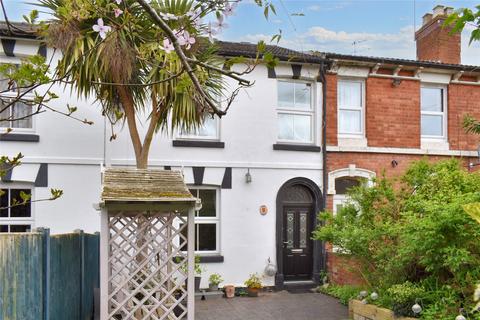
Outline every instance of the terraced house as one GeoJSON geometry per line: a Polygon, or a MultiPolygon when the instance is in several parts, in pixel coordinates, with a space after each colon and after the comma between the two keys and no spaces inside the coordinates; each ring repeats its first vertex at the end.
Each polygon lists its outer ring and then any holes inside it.
{"type": "MultiPolygon", "coordinates": [[[[251,272],[263,273],[269,261],[277,266],[277,274],[272,277],[265,276],[266,285],[278,288],[301,285],[312,286],[319,282],[322,271],[328,271],[335,282],[350,282],[356,280],[329,246],[311,239],[311,232],[319,223],[317,213],[325,208],[335,211],[346,199],[345,191],[362,178],[373,178],[384,170],[389,175],[399,174],[411,161],[427,155],[433,159],[455,156],[464,158],[466,163],[477,163],[478,139],[463,132],[462,117],[468,113],[480,119],[480,69],[460,64],[460,35],[451,36],[440,25],[449,9],[440,6],[424,17],[424,25],[416,32],[418,60],[350,56],[332,53],[302,53],[276,46],[267,48],[281,61],[273,70],[259,65],[248,77],[256,82],[253,87],[240,92],[226,117],[210,119],[197,132],[158,134],[151,148],[150,167],[182,171],[193,195],[202,199],[203,207],[197,213],[195,247],[206,270],[201,284],[206,287],[209,273],[220,273],[227,283],[241,285],[251,272]]],[[[13,132],[0,135],[0,154],[13,155],[21,151],[25,156],[23,164],[7,173],[0,185],[7,192],[2,198],[2,204],[8,204],[21,190],[32,194],[33,199],[48,197],[49,188],[62,188],[65,196],[53,202],[43,202],[2,211],[0,215],[0,231],[5,232],[28,231],[36,227],[49,227],[54,234],[81,228],[90,232],[100,230],[100,216],[91,204],[99,202],[102,166],[134,166],[134,153],[126,131],[119,127],[118,139],[110,143],[109,125],[102,116],[97,102],[78,99],[69,86],[52,88],[61,97],[53,103],[60,109],[69,104],[79,107],[78,117],[92,120],[95,125],[87,126],[49,112],[7,124],[13,132]]],[[[0,25],[1,42],[0,63],[17,63],[24,57],[38,53],[55,60],[56,51],[42,46],[28,26],[18,24],[14,30],[0,25]]],[[[218,53],[221,57],[241,56],[255,57],[255,44],[220,42],[218,53]]],[[[5,112],[16,115],[29,114],[29,106],[18,103],[5,112]]]]}

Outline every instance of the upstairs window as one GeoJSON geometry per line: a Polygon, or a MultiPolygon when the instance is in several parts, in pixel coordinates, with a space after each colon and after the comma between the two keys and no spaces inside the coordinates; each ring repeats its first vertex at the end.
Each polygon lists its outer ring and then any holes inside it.
{"type": "Polygon", "coordinates": [[[195,130],[189,132],[185,131],[181,131],[178,138],[185,139],[211,140],[219,140],[219,118],[216,116],[212,117],[211,115],[206,115],[203,124],[195,130]]]}
{"type": "Polygon", "coordinates": [[[278,142],[293,143],[314,144],[314,119],[315,111],[313,103],[313,96],[312,83],[301,81],[295,81],[279,80],[277,83],[277,103],[278,125],[278,142]]]}
{"type": "Polygon", "coordinates": [[[337,95],[338,103],[338,134],[343,135],[350,135],[359,136],[364,134],[364,89],[364,82],[361,80],[340,80],[338,83],[338,91],[337,95]]]}
{"type": "MultiPolygon", "coordinates": [[[[0,79],[0,120],[11,120],[9,121],[0,121],[0,128],[29,129],[33,128],[31,113],[32,113],[32,107],[23,101],[17,101],[11,105],[18,93],[15,83],[11,83],[9,79],[0,79]]],[[[21,98],[25,100],[32,97],[32,93],[27,93],[21,98]]]]}
{"type": "Polygon", "coordinates": [[[446,136],[446,117],[445,115],[446,105],[445,101],[446,89],[442,87],[424,86],[421,89],[421,132],[422,138],[444,139],[446,136]]]}
{"type": "Polygon", "coordinates": [[[13,232],[31,232],[33,220],[31,209],[31,203],[29,202],[23,205],[19,205],[17,204],[23,201],[20,195],[22,192],[28,195],[31,195],[31,189],[15,189],[0,189],[0,233],[13,232]]]}

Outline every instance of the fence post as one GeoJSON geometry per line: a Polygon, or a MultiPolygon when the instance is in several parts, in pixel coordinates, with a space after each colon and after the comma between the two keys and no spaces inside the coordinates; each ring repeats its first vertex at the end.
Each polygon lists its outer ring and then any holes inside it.
{"type": "Polygon", "coordinates": [[[43,314],[44,320],[50,320],[50,295],[49,297],[50,291],[50,228],[37,228],[37,232],[42,233],[43,255],[43,298],[43,314]]]}
{"type": "Polygon", "coordinates": [[[80,286],[79,301],[79,305],[80,311],[79,309],[80,320],[84,320],[84,309],[83,305],[84,301],[85,285],[85,238],[84,231],[82,230],[75,230],[74,232],[78,234],[79,238],[80,260],[80,286]]]}

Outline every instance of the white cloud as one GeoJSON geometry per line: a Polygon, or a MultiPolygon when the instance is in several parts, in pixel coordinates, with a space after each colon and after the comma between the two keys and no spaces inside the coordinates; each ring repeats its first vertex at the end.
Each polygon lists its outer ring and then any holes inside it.
{"type": "MultiPolygon", "coordinates": [[[[366,55],[370,56],[415,59],[416,55],[414,36],[414,27],[410,25],[402,28],[396,33],[380,33],[358,32],[334,31],[320,26],[312,27],[305,32],[295,36],[284,36],[278,45],[301,51],[315,50],[323,52],[330,52],[350,54],[366,55]],[[356,42],[355,46],[352,44],[356,42]]],[[[471,30],[470,28],[464,31],[462,45],[462,63],[476,65],[480,65],[480,42],[476,42],[469,46],[468,41],[471,30]]],[[[264,34],[248,34],[234,41],[243,41],[255,43],[262,40],[269,42],[272,36],[264,34]]]]}
{"type": "Polygon", "coordinates": [[[337,1],[335,4],[331,5],[325,3],[320,5],[318,4],[312,5],[308,7],[307,6],[307,11],[313,11],[317,12],[324,11],[330,11],[343,9],[350,5],[352,3],[347,1],[348,2],[337,1]]]}

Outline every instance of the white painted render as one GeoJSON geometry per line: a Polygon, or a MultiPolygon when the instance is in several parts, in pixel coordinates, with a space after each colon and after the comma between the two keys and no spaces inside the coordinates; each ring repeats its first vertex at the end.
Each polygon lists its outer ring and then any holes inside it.
{"type": "MultiPolygon", "coordinates": [[[[229,112],[220,122],[220,140],[226,144],[224,149],[172,147],[172,141],[176,136],[159,133],[151,147],[150,162],[152,167],[172,166],[172,169],[184,169],[186,183],[193,184],[192,166],[205,167],[204,184],[219,188],[220,206],[219,254],[224,257],[224,262],[203,264],[206,271],[202,279],[202,288],[207,286],[210,273],[219,272],[228,284],[242,285],[252,272],[262,274],[269,258],[275,263],[276,258],[275,209],[277,192],[287,180],[298,177],[308,178],[322,188],[322,152],[274,151],[273,146],[277,141],[276,79],[267,78],[267,67],[259,66],[247,77],[256,82],[253,87],[241,91],[229,112]],[[220,186],[226,167],[232,167],[232,189],[221,189],[220,186]],[[267,205],[268,213],[263,217],[259,211],[261,205],[267,205]],[[246,184],[245,177],[248,167],[253,181],[246,184]]],[[[61,97],[51,104],[58,109],[66,110],[67,103],[78,108],[75,117],[94,121],[93,126],[86,125],[51,112],[46,112],[34,117],[34,129],[29,132],[40,136],[40,142],[0,142],[0,154],[13,156],[19,152],[25,154],[24,165],[16,168],[12,178],[25,176],[22,180],[30,183],[36,199],[48,198],[50,188],[62,189],[65,193],[60,199],[50,202],[33,203],[34,220],[33,227],[49,227],[52,233],[66,233],[80,228],[88,232],[100,231],[100,212],[94,209],[93,204],[98,203],[101,190],[101,164],[120,166],[134,165],[134,154],[126,127],[117,126],[118,139],[109,143],[109,126],[101,115],[99,104],[90,99],[77,98],[76,93],[56,85],[52,90],[61,97]],[[48,163],[48,187],[33,187],[36,169],[42,163],[48,163]]],[[[318,66],[303,66],[301,78],[312,81],[315,94],[315,144],[319,147],[321,140],[321,86],[315,82],[319,70],[318,66]]],[[[286,64],[278,68],[280,77],[292,78],[291,66],[286,64]]],[[[18,58],[11,58],[1,55],[0,62],[18,62],[18,58]]],[[[274,285],[273,278],[265,278],[265,285],[274,285]]],[[[0,183],[0,187],[8,187],[9,183],[0,183]]],[[[49,58],[53,51],[48,50],[49,58]]]]}

